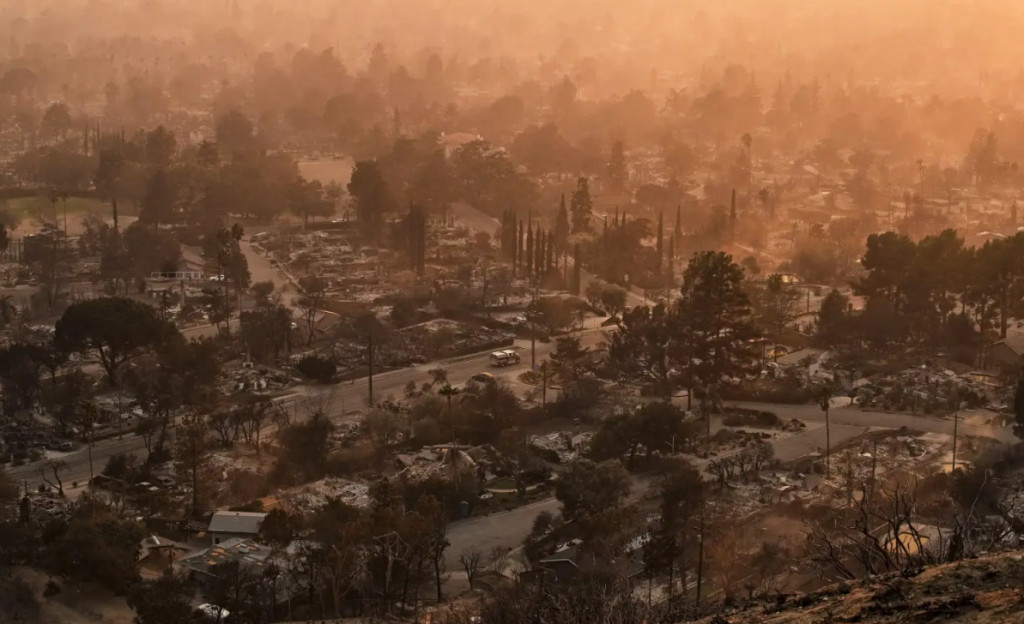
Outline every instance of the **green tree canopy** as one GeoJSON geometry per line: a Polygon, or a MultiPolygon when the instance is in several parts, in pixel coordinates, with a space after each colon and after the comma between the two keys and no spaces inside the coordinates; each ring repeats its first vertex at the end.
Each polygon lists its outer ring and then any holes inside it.
{"type": "Polygon", "coordinates": [[[386,215],[394,210],[394,201],[392,192],[378,163],[374,161],[360,161],[356,164],[347,187],[348,192],[354,199],[356,203],[356,215],[365,233],[369,236],[376,238],[381,234],[386,215]]]}
{"type": "Polygon", "coordinates": [[[728,253],[707,251],[695,254],[684,271],[679,306],[680,318],[685,319],[685,335],[677,339],[677,345],[688,351],[694,363],[691,373],[703,384],[717,383],[724,377],[738,374],[743,370],[750,356],[751,348],[749,341],[756,333],[751,322],[752,310],[744,286],[744,273],[728,253]]]}
{"type": "Polygon", "coordinates": [[[71,304],[56,324],[56,340],[59,346],[67,351],[89,352],[97,356],[111,381],[116,384],[118,372],[124,364],[146,351],[160,346],[178,334],[173,325],[160,318],[154,307],[130,299],[117,297],[105,297],[71,304]]]}

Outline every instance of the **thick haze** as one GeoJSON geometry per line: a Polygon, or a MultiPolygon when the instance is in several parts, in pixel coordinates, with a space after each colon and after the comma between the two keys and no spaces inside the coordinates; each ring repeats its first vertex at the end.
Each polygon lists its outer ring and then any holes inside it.
{"type": "Polygon", "coordinates": [[[460,68],[483,95],[496,96],[516,85],[533,80],[545,85],[569,75],[583,101],[642,89],[661,103],[673,88],[694,92],[717,82],[730,63],[744,67],[762,94],[765,109],[779,81],[815,81],[823,90],[862,91],[865,106],[885,106],[874,98],[906,98],[920,105],[933,97],[959,101],[945,119],[921,120],[931,138],[952,140],[959,151],[977,126],[989,126],[1006,107],[1012,107],[1022,88],[1018,41],[1024,22],[1024,6],[1014,1],[976,3],[963,0],[867,0],[859,2],[799,2],[638,0],[630,3],[605,3],[583,0],[505,2],[456,0],[338,2],[334,0],[217,0],[212,2],[39,0],[8,0],[0,4],[0,31],[3,36],[0,69],[28,63],[40,77],[39,89],[56,100],[63,92],[71,103],[100,96],[104,84],[141,76],[161,82],[174,93],[195,95],[211,84],[232,85],[245,81],[260,55],[268,52],[277,63],[287,63],[303,47],[318,52],[330,47],[350,74],[363,70],[374,46],[380,42],[392,63],[421,75],[431,52],[437,52],[451,73],[460,68]]]}
{"type": "Polygon", "coordinates": [[[381,41],[393,56],[411,63],[423,48],[439,48],[450,56],[510,58],[522,64],[523,74],[574,71],[584,75],[589,59],[611,64],[604,79],[585,86],[597,89],[646,85],[650,69],[690,80],[718,64],[733,62],[747,65],[767,82],[788,71],[797,77],[812,74],[829,81],[895,81],[943,95],[969,86],[1005,96],[1018,72],[1016,39],[1024,22],[1024,7],[1013,1],[975,3],[964,0],[867,0],[855,3],[758,1],[677,2],[670,0],[640,0],[626,4],[577,0],[508,2],[455,0],[337,2],[333,0],[229,0],[205,2],[140,1],[9,0],[0,7],[1,22],[10,34],[6,59],[37,51],[82,51],[101,38],[120,36],[134,40],[140,56],[159,55],[165,61],[242,62],[266,51],[277,53],[300,47],[334,47],[347,65],[365,62],[372,46],[381,41]]]}

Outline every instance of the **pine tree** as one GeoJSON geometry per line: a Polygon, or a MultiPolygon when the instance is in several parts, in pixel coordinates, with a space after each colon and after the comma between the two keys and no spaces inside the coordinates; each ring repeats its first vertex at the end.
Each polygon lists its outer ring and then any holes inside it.
{"type": "Polygon", "coordinates": [[[409,253],[411,266],[418,276],[423,276],[425,269],[426,242],[427,219],[424,211],[418,205],[412,205],[407,220],[408,224],[409,244],[409,253]]]}
{"type": "Polygon", "coordinates": [[[556,247],[560,251],[567,251],[568,247],[568,240],[570,232],[570,227],[564,192],[561,196],[560,205],[554,231],[554,238],[556,247]]]}
{"type": "Polygon", "coordinates": [[[1024,437],[1024,375],[1019,378],[1014,395],[1013,404],[1014,421],[1013,428],[1015,434],[1019,437],[1024,437]]]}
{"type": "Polygon", "coordinates": [[[622,192],[625,188],[628,177],[624,152],[624,146],[621,141],[617,141],[612,145],[611,155],[607,167],[607,178],[610,189],[616,192],[622,192]]]}
{"type": "Polygon", "coordinates": [[[676,240],[681,240],[682,233],[681,228],[681,204],[677,208],[674,231],[673,230],[673,235],[676,240]]]}
{"type": "Polygon", "coordinates": [[[737,190],[733,189],[731,194],[730,211],[730,217],[729,228],[730,236],[735,236],[735,231],[737,219],[736,200],[736,191],[737,190]]]}
{"type": "Polygon", "coordinates": [[[587,177],[580,177],[578,180],[577,189],[573,194],[571,199],[572,233],[586,232],[590,231],[590,218],[593,206],[589,190],[589,183],[587,177]]]}

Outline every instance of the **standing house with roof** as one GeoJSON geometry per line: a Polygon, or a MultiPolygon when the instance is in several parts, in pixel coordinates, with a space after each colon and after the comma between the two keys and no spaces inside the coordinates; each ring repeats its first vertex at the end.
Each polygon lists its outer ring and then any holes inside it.
{"type": "Polygon", "coordinates": [[[216,587],[218,582],[223,580],[224,571],[234,566],[248,570],[259,570],[265,567],[271,555],[271,548],[257,544],[250,539],[238,538],[229,538],[219,544],[183,557],[174,563],[174,569],[194,582],[205,592],[212,592],[216,587]]]}
{"type": "Polygon", "coordinates": [[[627,545],[622,556],[612,558],[602,557],[581,552],[579,548],[580,540],[575,540],[558,548],[555,553],[538,561],[536,567],[519,575],[520,582],[544,583],[548,582],[560,583],[572,581],[582,575],[597,571],[614,572],[624,578],[634,578],[644,571],[642,559],[642,547],[650,538],[646,534],[632,539],[627,545]]]}
{"type": "Polygon", "coordinates": [[[1012,335],[995,343],[989,348],[987,359],[988,367],[994,369],[1011,373],[1018,373],[1024,365],[1024,336],[1012,335]]]}
{"type": "Polygon", "coordinates": [[[219,544],[226,540],[234,538],[253,539],[258,536],[261,526],[267,514],[262,512],[250,512],[218,511],[213,514],[208,527],[208,531],[214,545],[219,544]]]}

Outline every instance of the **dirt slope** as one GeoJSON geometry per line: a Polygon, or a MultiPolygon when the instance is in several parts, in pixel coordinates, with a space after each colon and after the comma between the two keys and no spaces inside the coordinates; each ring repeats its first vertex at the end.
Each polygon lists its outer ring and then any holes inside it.
{"type": "Polygon", "coordinates": [[[849,585],[841,584],[813,594],[784,596],[775,602],[746,607],[741,610],[702,620],[703,624],[819,624],[847,622],[878,624],[915,623],[923,624],[932,622],[994,624],[1024,623],[1024,553],[1015,551],[924,569],[912,574],[877,577],[849,585]]]}

